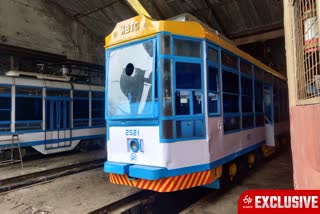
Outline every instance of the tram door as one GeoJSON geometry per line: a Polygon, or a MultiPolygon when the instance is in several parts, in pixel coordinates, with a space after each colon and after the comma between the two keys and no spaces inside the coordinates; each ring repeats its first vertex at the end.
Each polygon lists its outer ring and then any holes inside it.
{"type": "Polygon", "coordinates": [[[48,99],[46,103],[46,138],[45,149],[55,149],[63,147],[67,147],[71,146],[70,131],[70,99],[48,99]]]}
{"type": "Polygon", "coordinates": [[[271,146],[275,146],[274,137],[274,126],[273,107],[273,95],[272,86],[268,84],[265,84],[264,87],[264,113],[265,127],[266,145],[271,146]]]}

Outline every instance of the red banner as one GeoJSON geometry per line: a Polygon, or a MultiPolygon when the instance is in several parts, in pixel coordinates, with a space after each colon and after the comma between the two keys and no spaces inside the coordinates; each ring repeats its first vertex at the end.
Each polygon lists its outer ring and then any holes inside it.
{"type": "Polygon", "coordinates": [[[261,214],[273,214],[282,213],[280,214],[289,213],[300,213],[307,214],[320,213],[320,190],[257,190],[249,190],[242,193],[238,201],[238,214],[261,214]]]}

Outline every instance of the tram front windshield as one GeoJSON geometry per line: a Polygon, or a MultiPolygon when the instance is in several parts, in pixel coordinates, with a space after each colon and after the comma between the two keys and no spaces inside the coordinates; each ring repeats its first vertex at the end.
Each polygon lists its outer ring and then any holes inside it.
{"type": "Polygon", "coordinates": [[[153,114],[152,95],[152,74],[154,69],[153,54],[153,40],[149,40],[144,42],[112,50],[109,54],[108,59],[108,80],[107,84],[108,90],[107,94],[108,104],[108,117],[123,117],[127,118],[132,117],[139,117],[150,116],[153,114]]]}

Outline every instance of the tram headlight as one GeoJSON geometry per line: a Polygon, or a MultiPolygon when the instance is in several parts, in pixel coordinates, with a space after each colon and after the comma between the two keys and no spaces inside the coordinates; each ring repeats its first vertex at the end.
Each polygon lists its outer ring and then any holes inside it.
{"type": "Polygon", "coordinates": [[[131,151],[135,153],[139,151],[139,141],[136,139],[132,139],[129,143],[129,147],[131,151]]]}

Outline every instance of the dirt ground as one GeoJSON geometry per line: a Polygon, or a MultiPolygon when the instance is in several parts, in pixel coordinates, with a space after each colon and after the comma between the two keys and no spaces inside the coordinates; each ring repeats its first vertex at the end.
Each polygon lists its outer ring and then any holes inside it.
{"type": "Polygon", "coordinates": [[[80,213],[87,213],[126,196],[134,193],[140,190],[124,186],[111,184],[108,179],[102,168],[97,169],[84,172],[59,178],[50,182],[40,184],[27,188],[20,189],[0,196],[0,214],[38,214],[57,213],[61,214],[80,213]]]}

